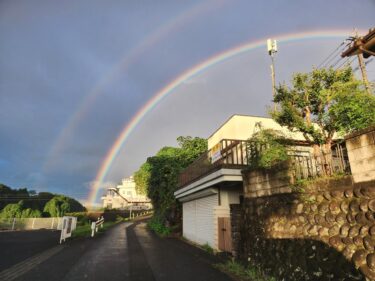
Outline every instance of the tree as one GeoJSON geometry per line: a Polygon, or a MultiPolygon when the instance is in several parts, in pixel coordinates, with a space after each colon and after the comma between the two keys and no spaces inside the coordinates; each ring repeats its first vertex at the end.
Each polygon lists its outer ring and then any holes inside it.
{"type": "Polygon", "coordinates": [[[155,211],[155,215],[159,217],[161,221],[167,221],[173,224],[179,222],[180,210],[179,204],[175,199],[173,193],[177,189],[179,173],[191,163],[200,155],[207,150],[207,140],[195,137],[187,137],[178,137],[177,140],[179,147],[164,147],[158,151],[156,155],[147,159],[147,160],[134,175],[135,181],[138,188],[146,193],[151,200],[155,211]]]}
{"type": "Polygon", "coordinates": [[[24,202],[22,200],[17,203],[12,204],[8,204],[4,207],[0,213],[0,217],[3,218],[21,218],[22,216],[23,206],[24,202]]]}
{"type": "MultiPolygon", "coordinates": [[[[293,76],[291,88],[284,84],[277,87],[274,102],[278,104],[279,108],[271,112],[273,119],[281,125],[287,127],[292,131],[301,132],[307,141],[313,144],[315,156],[322,155],[326,174],[330,172],[328,166],[332,142],[334,135],[338,132],[345,133],[349,130],[357,129],[356,121],[358,116],[367,116],[368,107],[351,106],[346,102],[350,100],[352,105],[356,103],[359,98],[364,104],[367,100],[371,101],[373,98],[366,94],[364,89],[360,82],[354,76],[351,68],[347,68],[340,70],[331,69],[315,69],[309,73],[298,73],[293,76]]],[[[373,122],[374,118],[373,115],[366,124],[373,122]]],[[[374,113],[374,107],[369,111],[374,113]]]]}
{"type": "Polygon", "coordinates": [[[138,171],[134,173],[134,178],[136,185],[136,190],[137,194],[147,195],[147,189],[149,185],[150,175],[151,167],[150,163],[146,162],[143,164],[142,164],[138,171]]]}
{"type": "Polygon", "coordinates": [[[52,217],[59,217],[63,216],[67,213],[74,212],[78,212],[85,211],[85,208],[77,201],[69,197],[61,195],[58,195],[53,197],[50,201],[48,201],[44,208],[44,212],[49,214],[52,217]]]}
{"type": "Polygon", "coordinates": [[[356,89],[349,90],[345,88],[340,94],[335,96],[335,103],[331,106],[330,111],[330,116],[336,123],[336,127],[337,131],[343,135],[351,132],[369,127],[375,124],[375,96],[363,91],[356,91],[356,89]]]}

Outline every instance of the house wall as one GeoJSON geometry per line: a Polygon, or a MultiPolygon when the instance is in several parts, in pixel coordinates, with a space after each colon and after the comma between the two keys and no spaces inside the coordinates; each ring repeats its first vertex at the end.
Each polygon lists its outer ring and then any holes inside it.
{"type": "Polygon", "coordinates": [[[365,182],[375,180],[375,125],[373,127],[357,132],[346,137],[346,145],[348,152],[349,159],[354,182],[358,183],[361,182],[365,182]]]}
{"type": "Polygon", "coordinates": [[[305,140],[301,133],[292,133],[284,127],[282,127],[271,118],[250,116],[242,115],[233,115],[216,131],[208,138],[208,151],[215,145],[224,139],[229,139],[246,140],[250,138],[258,129],[256,129],[256,124],[259,123],[262,127],[270,129],[274,129],[282,131],[286,136],[292,139],[299,140],[305,140]]]}

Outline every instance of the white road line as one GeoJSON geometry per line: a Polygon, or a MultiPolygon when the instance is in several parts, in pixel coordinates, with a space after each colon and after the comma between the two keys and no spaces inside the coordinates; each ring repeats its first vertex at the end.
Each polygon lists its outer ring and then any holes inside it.
{"type": "Polygon", "coordinates": [[[5,281],[11,281],[19,277],[32,269],[38,265],[51,257],[61,251],[64,247],[63,245],[59,245],[55,247],[45,251],[41,253],[31,257],[7,269],[0,272],[0,280],[5,281]]]}

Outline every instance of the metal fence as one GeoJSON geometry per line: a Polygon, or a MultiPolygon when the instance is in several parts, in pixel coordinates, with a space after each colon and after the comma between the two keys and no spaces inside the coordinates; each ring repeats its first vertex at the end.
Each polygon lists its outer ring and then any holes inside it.
{"type": "MultiPolygon", "coordinates": [[[[256,163],[262,151],[268,149],[267,144],[250,141],[228,139],[224,139],[218,144],[219,148],[217,152],[212,149],[204,153],[184,170],[180,173],[178,181],[178,187],[181,188],[221,168],[227,168],[242,169],[252,163],[256,163]]],[[[350,174],[350,167],[345,143],[338,143],[333,145],[331,151],[327,154],[315,157],[311,151],[313,149],[304,142],[298,141],[288,141],[286,144],[288,148],[288,153],[290,157],[289,168],[292,172],[295,179],[304,179],[317,177],[325,175],[329,170],[329,174],[350,174]]]]}
{"type": "Polygon", "coordinates": [[[53,217],[51,218],[9,218],[3,219],[5,218],[0,218],[0,230],[29,230],[46,229],[50,229],[61,230],[62,226],[62,218],[60,217],[53,217]]]}
{"type": "Polygon", "coordinates": [[[178,184],[179,188],[180,188],[201,178],[221,168],[237,168],[241,169],[245,167],[248,163],[247,150],[247,141],[240,140],[224,139],[219,144],[219,148],[216,153],[212,149],[204,153],[190,165],[179,175],[178,184]]]}
{"type": "Polygon", "coordinates": [[[321,153],[321,155],[313,156],[311,152],[305,151],[291,150],[290,153],[291,163],[290,168],[295,179],[305,179],[326,176],[324,175],[343,174],[349,174],[351,173],[349,161],[345,144],[334,144],[330,152],[325,154],[321,153]]]}

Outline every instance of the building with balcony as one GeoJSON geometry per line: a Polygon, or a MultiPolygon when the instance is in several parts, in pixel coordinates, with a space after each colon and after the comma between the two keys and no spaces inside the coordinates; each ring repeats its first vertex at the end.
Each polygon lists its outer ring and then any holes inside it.
{"type": "Polygon", "coordinates": [[[130,177],[122,179],[122,182],[114,189],[111,188],[107,189],[106,194],[101,198],[103,202],[103,207],[109,209],[129,209],[131,205],[132,209],[151,209],[151,201],[147,196],[143,195],[137,194],[135,181],[132,175],[130,177]]]}
{"type": "Polygon", "coordinates": [[[231,251],[231,239],[224,232],[230,233],[230,205],[241,203],[243,196],[243,182],[242,171],[247,165],[248,160],[246,142],[260,128],[281,130],[288,139],[305,142],[304,136],[300,133],[294,133],[283,127],[270,118],[241,115],[233,115],[208,138],[208,151],[203,154],[179,175],[179,189],[173,194],[182,203],[183,211],[183,236],[189,240],[199,244],[207,244],[217,250],[231,251]]]}

